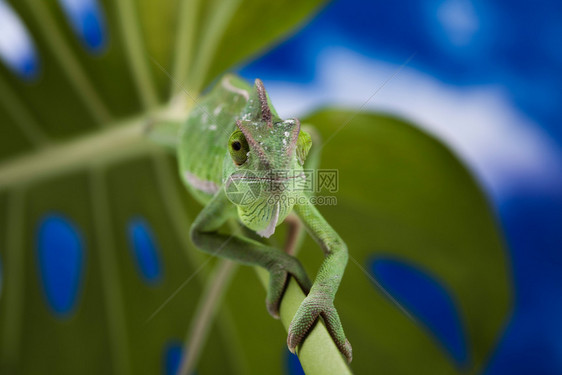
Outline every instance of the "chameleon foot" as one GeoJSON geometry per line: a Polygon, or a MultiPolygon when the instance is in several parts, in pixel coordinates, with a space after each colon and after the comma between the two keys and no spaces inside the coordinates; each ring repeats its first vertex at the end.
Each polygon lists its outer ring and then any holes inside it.
{"type": "Polygon", "coordinates": [[[349,363],[352,359],[352,346],[346,338],[338,315],[332,301],[321,294],[310,294],[303,301],[293,319],[289,328],[287,343],[289,350],[294,353],[297,346],[301,344],[320,315],[323,318],[329,333],[340,351],[346,358],[349,363]]]}
{"type": "Polygon", "coordinates": [[[270,280],[266,300],[267,311],[276,319],[279,319],[279,309],[283,294],[288,284],[289,276],[293,276],[306,294],[308,294],[311,286],[311,282],[299,261],[295,258],[290,257],[291,261],[285,266],[278,263],[273,266],[269,269],[270,273],[270,280]]]}

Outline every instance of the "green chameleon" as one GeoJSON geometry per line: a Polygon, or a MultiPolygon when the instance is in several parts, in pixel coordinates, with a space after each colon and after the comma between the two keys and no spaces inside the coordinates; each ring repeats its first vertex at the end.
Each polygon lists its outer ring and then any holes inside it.
{"type": "Polygon", "coordinates": [[[270,103],[262,82],[256,79],[254,88],[236,76],[227,75],[201,100],[181,126],[177,153],[181,177],[190,193],[205,206],[194,222],[190,232],[193,243],[201,250],[210,254],[231,259],[243,264],[262,267],[270,272],[270,280],[266,300],[267,311],[278,319],[281,300],[290,276],[294,277],[307,296],[300,306],[289,327],[287,345],[293,354],[320,316],[324,319],[327,328],[340,351],[351,362],[352,348],[346,337],[333,302],[348,260],[348,255],[345,243],[311,203],[309,197],[301,188],[306,182],[305,170],[317,168],[318,157],[311,151],[313,129],[305,132],[297,119],[281,120],[270,103]],[[264,244],[256,234],[267,239],[286,218],[290,225],[299,226],[302,222],[309,233],[323,249],[325,257],[315,281],[311,283],[298,259],[293,256],[289,238],[285,251],[264,244]],[[244,235],[224,234],[218,230],[234,216],[245,226],[244,235]],[[292,211],[301,219],[295,220],[292,211]]]}

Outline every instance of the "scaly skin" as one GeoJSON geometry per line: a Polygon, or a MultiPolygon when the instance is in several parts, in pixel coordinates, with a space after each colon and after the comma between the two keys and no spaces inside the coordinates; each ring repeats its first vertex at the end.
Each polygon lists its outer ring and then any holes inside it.
{"type": "Polygon", "coordinates": [[[307,295],[290,324],[287,344],[292,353],[301,344],[320,315],[337,346],[349,362],[352,358],[352,352],[333,302],[348,260],[346,245],[309,201],[299,184],[304,183],[303,164],[308,168],[318,163],[318,152],[310,151],[311,158],[305,162],[310,146],[310,136],[300,128],[298,120],[281,120],[270,103],[262,83],[258,79],[253,89],[243,81],[233,76],[225,76],[209,94],[201,100],[182,126],[178,151],[180,173],[189,191],[205,206],[194,222],[190,232],[193,243],[201,250],[217,256],[225,257],[247,265],[263,267],[270,272],[270,282],[266,300],[267,309],[273,317],[278,318],[280,304],[289,276],[293,276],[307,295]],[[295,257],[281,250],[265,245],[246,236],[219,233],[219,228],[234,215],[246,227],[264,237],[269,237],[290,212],[296,213],[310,234],[323,249],[325,258],[312,285],[300,263],[295,257]]]}

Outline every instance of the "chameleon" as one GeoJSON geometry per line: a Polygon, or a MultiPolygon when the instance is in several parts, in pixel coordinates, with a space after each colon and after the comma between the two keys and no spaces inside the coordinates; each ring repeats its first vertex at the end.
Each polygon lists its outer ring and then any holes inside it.
{"type": "Polygon", "coordinates": [[[310,201],[309,196],[300,189],[306,181],[305,169],[316,169],[318,157],[308,157],[317,133],[311,128],[302,127],[298,119],[281,120],[273,106],[261,80],[256,79],[253,87],[238,76],[227,74],[200,100],[180,126],[178,143],[176,149],[180,175],[185,187],[204,207],[191,225],[190,234],[193,244],[200,250],[213,255],[230,259],[245,265],[258,266],[266,269],[270,276],[266,299],[267,312],[278,320],[281,301],[290,277],[295,279],[306,295],[292,320],[288,330],[287,345],[292,353],[303,342],[318,318],[322,317],[333,340],[349,363],[352,359],[352,348],[346,337],[339,317],[334,305],[334,299],[342,278],[348,259],[346,244],[310,201]],[[295,216],[297,225],[302,225],[323,250],[325,257],[312,284],[299,260],[288,251],[275,248],[259,240],[271,236],[280,224],[295,216]],[[234,218],[242,224],[243,232],[229,235],[220,230],[227,221],[234,218]]]}

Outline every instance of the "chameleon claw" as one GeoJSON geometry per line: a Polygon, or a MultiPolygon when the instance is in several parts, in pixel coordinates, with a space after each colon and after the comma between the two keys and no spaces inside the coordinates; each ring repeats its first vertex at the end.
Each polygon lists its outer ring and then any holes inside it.
{"type": "Polygon", "coordinates": [[[279,311],[279,307],[278,304],[270,304],[267,300],[266,302],[266,306],[269,314],[275,319],[280,319],[279,311]]]}
{"type": "Polygon", "coordinates": [[[288,348],[291,353],[296,355],[296,351],[294,347],[290,347],[290,345],[288,348]]]}

